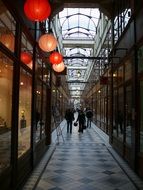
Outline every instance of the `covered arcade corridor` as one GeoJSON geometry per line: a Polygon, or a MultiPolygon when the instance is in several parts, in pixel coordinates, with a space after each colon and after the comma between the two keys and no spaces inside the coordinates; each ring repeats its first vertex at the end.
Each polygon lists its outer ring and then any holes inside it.
{"type": "Polygon", "coordinates": [[[84,190],[97,189],[104,190],[143,189],[142,183],[143,177],[143,0],[45,0],[0,0],[0,190],[18,190],[35,188],[40,190],[45,188],[52,189],[77,189],[84,190]],[[90,109],[93,114],[91,129],[86,129],[81,135],[75,126],[71,135],[66,133],[65,114],[69,109],[75,112],[80,109],[85,112],[90,109]],[[57,136],[57,130],[62,129],[63,136],[57,136]],[[60,142],[56,144],[58,138],[60,142]]]}

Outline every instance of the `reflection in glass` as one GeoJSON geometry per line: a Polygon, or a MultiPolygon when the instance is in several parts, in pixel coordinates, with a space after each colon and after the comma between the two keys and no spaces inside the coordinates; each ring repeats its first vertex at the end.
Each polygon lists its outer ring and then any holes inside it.
{"type": "Polygon", "coordinates": [[[42,128],[42,138],[45,137],[45,129],[46,117],[47,113],[46,110],[47,105],[46,104],[46,87],[47,86],[43,85],[43,102],[42,115],[42,125],[43,123],[42,128]]]}
{"type": "Polygon", "coordinates": [[[124,106],[124,96],[123,91],[124,93],[123,87],[120,87],[118,90],[118,135],[120,139],[121,137],[123,141],[123,137],[124,125],[124,108],[123,110],[124,106]]]}
{"type": "Polygon", "coordinates": [[[19,157],[27,151],[30,147],[30,143],[31,127],[31,95],[32,83],[32,79],[31,77],[25,70],[21,69],[20,76],[20,91],[19,108],[19,125],[18,142],[18,155],[19,157]]]}
{"type": "Polygon", "coordinates": [[[129,80],[130,78],[131,80],[132,74],[132,69],[131,71],[132,66],[131,68],[131,62],[128,60],[125,64],[125,81],[129,80]]]}
{"type": "Polygon", "coordinates": [[[41,106],[42,98],[42,84],[38,79],[37,83],[36,98],[36,125],[35,138],[35,142],[36,142],[40,141],[42,132],[42,126],[41,128],[42,124],[41,120],[42,116],[41,108],[42,104],[41,106]]]}
{"type": "Polygon", "coordinates": [[[142,72],[143,70],[143,47],[140,47],[139,51],[138,49],[138,72],[142,72]]]}
{"type": "Polygon", "coordinates": [[[32,46],[29,42],[25,34],[23,33],[22,32],[21,45],[21,53],[20,58],[21,56],[21,61],[25,64],[26,64],[31,70],[33,66],[32,53],[32,46]]]}
{"type": "Polygon", "coordinates": [[[132,112],[132,95],[131,86],[127,86],[126,89],[125,105],[125,118],[126,116],[125,120],[125,124],[126,138],[126,144],[131,145],[131,136],[132,120],[131,114],[132,112]]]}
{"type": "Polygon", "coordinates": [[[10,51],[14,52],[15,40],[15,34],[16,28],[15,30],[16,23],[14,19],[10,13],[7,9],[2,2],[1,0],[0,2],[0,6],[1,10],[0,15],[0,42],[7,47],[10,51]]]}
{"type": "Polygon", "coordinates": [[[143,95],[143,81],[141,81],[140,84],[140,152],[143,152],[143,97],[142,99],[143,95]]]}
{"type": "Polygon", "coordinates": [[[11,60],[3,54],[0,52],[0,94],[0,173],[7,167],[10,165],[11,144],[11,118],[12,100],[12,90],[13,72],[13,64],[11,60]]]}
{"type": "Polygon", "coordinates": [[[122,12],[118,12],[118,14],[114,19],[114,39],[115,43],[116,43],[118,39],[121,35],[125,29],[128,23],[131,16],[131,11],[129,2],[131,1],[121,1],[120,0],[121,4],[120,6],[124,6],[126,3],[126,7],[128,8],[124,9],[123,10],[122,12]]]}
{"type": "Polygon", "coordinates": [[[118,127],[117,122],[117,117],[118,113],[117,106],[117,99],[118,101],[117,94],[117,89],[113,91],[113,135],[116,136],[117,136],[117,131],[118,127]]]}

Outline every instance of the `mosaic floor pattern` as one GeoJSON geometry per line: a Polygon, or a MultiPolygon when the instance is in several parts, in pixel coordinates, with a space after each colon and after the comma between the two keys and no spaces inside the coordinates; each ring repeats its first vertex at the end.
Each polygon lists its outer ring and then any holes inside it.
{"type": "MultiPolygon", "coordinates": [[[[41,176],[34,190],[128,190],[134,190],[138,189],[132,182],[121,168],[117,161],[114,158],[108,149],[103,140],[98,133],[94,130],[94,126],[85,130],[83,134],[78,133],[78,128],[73,126],[73,130],[72,134],[66,133],[66,128],[63,129],[64,143],[62,138],[58,138],[61,140],[56,146],[56,148],[49,162],[41,176]]],[[[28,187],[23,190],[29,189],[28,187]]],[[[29,190],[32,188],[30,186],[29,190]]]]}

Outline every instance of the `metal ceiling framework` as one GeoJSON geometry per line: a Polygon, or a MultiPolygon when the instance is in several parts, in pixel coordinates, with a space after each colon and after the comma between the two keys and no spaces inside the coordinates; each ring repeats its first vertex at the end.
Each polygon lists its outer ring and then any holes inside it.
{"type": "Polygon", "coordinates": [[[94,57],[95,53],[95,39],[98,22],[100,17],[100,13],[99,9],[95,9],[89,8],[85,9],[79,8],[72,9],[74,8],[67,8],[60,12],[58,17],[61,28],[62,42],[63,46],[64,62],[67,67],[67,77],[68,89],[69,87],[71,97],[73,97],[77,96],[77,89],[78,91],[78,95],[81,96],[90,75],[91,69],[92,68],[95,61],[95,59],[104,59],[101,57],[94,57]]]}
{"type": "MultiPolygon", "coordinates": [[[[108,0],[87,0],[71,0],[52,0],[52,17],[58,14],[59,25],[58,37],[60,45],[59,49],[61,50],[64,56],[64,60],[67,67],[68,72],[67,77],[68,87],[71,92],[71,96],[75,95],[73,89],[80,88],[83,92],[81,95],[90,90],[87,81],[91,84],[93,80],[96,81],[100,78],[98,77],[103,74],[105,67],[107,67],[109,62],[108,57],[111,47],[111,35],[112,37],[111,31],[105,31],[104,34],[107,34],[107,38],[99,35],[97,40],[96,36],[99,32],[97,26],[98,24],[98,20],[102,14],[100,14],[100,11],[108,18],[104,20],[108,22],[112,18],[115,22],[115,26],[118,32],[115,36],[116,40],[117,40],[120,34],[120,26],[122,18],[127,16],[126,11],[128,14],[128,1],[108,0]],[[97,42],[101,42],[99,47],[96,46],[97,42]],[[95,14],[96,10],[98,10],[99,14],[95,14]],[[78,76],[80,71],[81,74],[80,77],[78,76]],[[60,32],[62,37],[59,36],[60,32]],[[68,76],[72,76],[69,79],[68,76]],[[99,57],[94,57],[97,55],[99,57]],[[120,10],[117,9],[120,7],[120,10]],[[116,3],[116,7],[114,6],[116,3]]],[[[128,18],[126,18],[124,24],[125,26],[128,22],[128,18]]],[[[113,58],[116,59],[118,62],[118,58],[113,58]]],[[[107,26],[107,30],[109,29],[107,26]]]]}
{"type": "Polygon", "coordinates": [[[106,52],[108,48],[106,43],[104,43],[104,47],[105,51],[101,54],[96,48],[100,49],[101,48],[96,46],[96,36],[99,31],[97,31],[98,20],[99,20],[102,12],[107,19],[108,20],[113,18],[113,11],[115,14],[115,10],[113,10],[113,6],[114,2],[119,3],[119,0],[87,0],[71,0],[51,0],[52,10],[52,19],[56,15],[58,15],[57,19],[58,24],[56,23],[58,30],[55,32],[58,37],[59,44],[58,48],[64,56],[64,61],[67,67],[67,76],[66,80],[69,88],[71,97],[74,96],[74,92],[77,88],[81,90],[82,94],[80,94],[80,98],[84,92],[87,88],[89,86],[87,82],[92,81],[89,79],[94,77],[96,81],[108,63],[108,59],[102,57],[108,57],[107,52],[106,52]],[[104,66],[103,61],[105,64],[104,66]]]}
{"type": "Polygon", "coordinates": [[[111,18],[113,14],[113,3],[116,1],[117,5],[119,2],[118,0],[90,0],[86,1],[88,0],[71,0],[73,1],[69,0],[51,0],[52,12],[52,17],[53,17],[58,13],[64,9],[65,7],[68,8],[97,8],[102,12],[109,18],[111,18]]]}

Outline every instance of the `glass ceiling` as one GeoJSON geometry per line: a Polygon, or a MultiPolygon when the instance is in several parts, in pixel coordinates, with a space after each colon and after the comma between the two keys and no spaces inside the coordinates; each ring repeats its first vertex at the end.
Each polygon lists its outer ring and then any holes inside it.
{"type": "Polygon", "coordinates": [[[100,13],[98,9],[80,8],[66,8],[61,12],[59,14],[59,20],[62,31],[63,52],[65,57],[69,57],[65,60],[65,64],[67,67],[67,80],[69,87],[71,96],[74,98],[79,97],[84,89],[86,83],[89,77],[93,64],[94,60],[86,58],[94,56],[94,45],[95,41],[96,29],[100,15],[100,13]]]}

